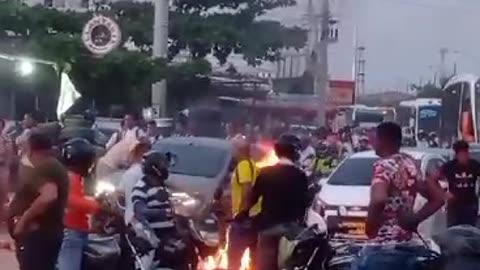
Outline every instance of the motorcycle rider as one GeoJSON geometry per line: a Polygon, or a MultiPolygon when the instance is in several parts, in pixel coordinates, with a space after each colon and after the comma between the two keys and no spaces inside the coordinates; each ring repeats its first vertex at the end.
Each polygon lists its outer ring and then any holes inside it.
{"type": "Polygon", "coordinates": [[[300,155],[298,161],[298,162],[302,169],[306,171],[307,170],[312,167],[313,160],[315,159],[315,149],[312,147],[310,137],[306,134],[302,134],[300,137],[300,144],[299,142],[300,148],[300,155]]]}
{"type": "MultiPolygon", "coordinates": [[[[257,265],[256,269],[267,270],[278,270],[278,249],[280,237],[303,219],[308,203],[308,179],[304,172],[295,165],[300,155],[299,142],[295,136],[287,135],[282,135],[274,145],[274,149],[279,161],[276,165],[268,167],[262,168],[258,176],[252,189],[250,199],[247,205],[246,209],[250,209],[261,199],[261,210],[260,214],[254,217],[253,221],[258,232],[257,255],[257,265]]],[[[248,212],[244,211],[241,215],[248,216],[248,212]]]]}
{"type": "Polygon", "coordinates": [[[94,146],[88,141],[82,138],[75,138],[68,141],[62,146],[61,153],[62,161],[68,170],[70,182],[68,198],[64,220],[64,236],[58,259],[58,270],[81,270],[83,252],[88,244],[88,234],[90,229],[89,222],[89,216],[94,214],[101,209],[100,204],[92,198],[88,197],[84,194],[84,182],[94,164],[96,153],[94,146]]]}
{"type": "Polygon", "coordinates": [[[370,202],[367,219],[366,231],[371,243],[363,249],[359,257],[352,265],[352,269],[356,270],[379,269],[400,269],[404,270],[417,269],[412,261],[426,253],[424,244],[416,240],[414,234],[417,230],[418,225],[441,208],[444,202],[444,194],[438,182],[431,179],[420,181],[421,174],[412,157],[406,154],[399,152],[402,140],[402,131],[398,124],[391,122],[384,122],[378,126],[376,131],[375,150],[380,159],[375,162],[373,172],[373,178],[371,184],[370,202]],[[413,212],[414,202],[418,193],[427,199],[427,203],[417,212],[413,212]]]}
{"type": "Polygon", "coordinates": [[[458,141],[452,146],[455,153],[455,158],[442,166],[437,172],[433,173],[432,181],[438,181],[441,179],[447,179],[449,188],[447,195],[447,221],[448,227],[459,225],[468,225],[475,226],[477,223],[479,198],[477,188],[480,177],[480,163],[470,157],[468,141],[458,141]]]}
{"type": "Polygon", "coordinates": [[[329,175],[338,164],[337,157],[332,153],[331,148],[326,142],[320,142],[315,149],[316,153],[316,157],[313,163],[312,176],[317,177],[324,177],[329,175]]]}
{"type": "Polygon", "coordinates": [[[368,137],[366,136],[361,136],[359,139],[358,147],[355,149],[357,153],[358,152],[367,151],[371,149],[368,137]]]}
{"type": "MultiPolygon", "coordinates": [[[[165,182],[168,178],[169,174],[168,169],[170,164],[170,160],[168,156],[162,153],[155,151],[150,151],[144,155],[142,166],[144,176],[135,185],[131,194],[130,200],[132,201],[134,210],[134,218],[132,222],[132,226],[135,231],[136,237],[134,245],[141,256],[142,263],[148,262],[152,265],[146,269],[166,268],[184,269],[188,263],[184,252],[186,252],[186,245],[176,229],[173,206],[170,199],[170,194],[165,186],[165,182]],[[145,231],[145,230],[152,231],[157,241],[150,241],[145,245],[145,238],[142,241],[137,229],[139,226],[146,229],[139,229],[145,231]]],[[[136,268],[141,268],[138,264],[136,268]]]]}

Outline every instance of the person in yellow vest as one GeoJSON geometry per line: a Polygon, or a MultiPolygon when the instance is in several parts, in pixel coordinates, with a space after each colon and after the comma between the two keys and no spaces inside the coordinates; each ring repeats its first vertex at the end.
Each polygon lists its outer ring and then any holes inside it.
{"type": "Polygon", "coordinates": [[[313,163],[312,176],[315,178],[327,177],[335,169],[339,162],[336,156],[333,152],[332,147],[327,144],[327,142],[321,142],[315,147],[316,157],[313,163]]]}
{"type": "Polygon", "coordinates": [[[251,190],[258,174],[258,169],[251,157],[250,152],[250,145],[244,138],[238,138],[232,142],[234,147],[234,157],[238,163],[232,174],[231,183],[232,214],[233,220],[230,228],[229,235],[228,258],[229,256],[229,269],[239,269],[241,265],[241,259],[243,254],[248,247],[252,261],[254,261],[254,256],[257,240],[257,235],[248,218],[242,217],[238,214],[248,211],[250,217],[256,216],[261,211],[259,202],[249,209],[246,210],[251,190]]]}

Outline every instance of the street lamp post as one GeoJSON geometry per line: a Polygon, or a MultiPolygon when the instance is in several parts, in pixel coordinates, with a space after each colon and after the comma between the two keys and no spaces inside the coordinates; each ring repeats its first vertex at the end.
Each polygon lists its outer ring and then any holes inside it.
{"type": "MultiPolygon", "coordinates": [[[[33,91],[33,86],[32,82],[33,80],[32,75],[35,70],[34,64],[31,61],[27,60],[20,60],[20,61],[17,65],[17,73],[22,77],[29,77],[30,79],[30,89],[32,93],[33,91]]],[[[39,98],[38,93],[34,93],[35,97],[35,109],[39,111],[39,98]]],[[[11,98],[11,102],[13,102],[12,106],[15,106],[16,100],[16,95],[14,90],[11,98]]]]}
{"type": "MultiPolygon", "coordinates": [[[[156,58],[163,57],[161,58],[166,58],[168,53],[168,44],[169,4],[169,0],[155,0],[154,3],[154,24],[153,31],[154,29],[153,38],[153,57],[156,58]]],[[[152,94],[151,96],[152,106],[157,109],[161,117],[166,117],[167,107],[166,109],[167,104],[166,100],[167,96],[167,83],[165,79],[164,79],[159,82],[154,83],[152,86],[152,94]]]]}

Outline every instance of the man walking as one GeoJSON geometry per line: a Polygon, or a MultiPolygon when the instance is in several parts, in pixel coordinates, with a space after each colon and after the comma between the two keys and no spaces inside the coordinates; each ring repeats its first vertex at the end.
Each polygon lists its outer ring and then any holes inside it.
{"type": "Polygon", "coordinates": [[[400,152],[402,134],[400,126],[392,122],[386,122],[379,125],[376,130],[375,151],[380,158],[374,164],[370,195],[370,202],[367,219],[366,232],[370,239],[370,243],[362,251],[352,265],[352,270],[385,269],[395,270],[400,269],[405,270],[418,269],[415,263],[416,258],[428,253],[425,246],[415,237],[418,225],[442,207],[444,195],[439,183],[430,179],[421,182],[421,174],[412,157],[400,152]],[[419,192],[427,201],[419,211],[414,212],[414,202],[419,192]]]}
{"type": "Polygon", "coordinates": [[[480,175],[480,163],[470,157],[469,150],[469,144],[465,141],[458,141],[452,146],[455,153],[455,158],[442,166],[439,171],[433,175],[434,180],[447,179],[449,187],[449,191],[447,194],[447,221],[448,227],[459,225],[469,225],[474,226],[477,224],[479,199],[478,194],[478,183],[480,175]]]}
{"type": "Polygon", "coordinates": [[[52,154],[52,145],[50,139],[45,134],[34,132],[28,137],[28,149],[27,156],[33,167],[22,167],[26,171],[21,174],[23,178],[9,209],[9,230],[16,243],[16,255],[21,270],[54,270],[63,237],[63,221],[65,208],[68,195],[68,174],[65,168],[52,154]]]}
{"type": "Polygon", "coordinates": [[[7,196],[9,191],[10,169],[11,162],[14,155],[13,152],[13,146],[12,141],[3,133],[6,123],[4,119],[0,119],[0,225],[4,220],[5,216],[4,215],[4,206],[7,200],[7,196]]]}

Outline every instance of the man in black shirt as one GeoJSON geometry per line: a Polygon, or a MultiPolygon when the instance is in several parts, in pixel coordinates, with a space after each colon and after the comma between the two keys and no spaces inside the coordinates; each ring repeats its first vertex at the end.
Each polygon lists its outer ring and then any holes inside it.
{"type": "Polygon", "coordinates": [[[308,206],[308,184],[307,177],[304,172],[295,166],[294,163],[299,157],[297,139],[288,135],[281,137],[275,145],[275,152],[279,159],[278,165],[264,168],[261,170],[251,191],[250,206],[245,209],[250,209],[261,198],[261,213],[255,217],[254,223],[259,231],[257,249],[257,265],[256,269],[267,270],[278,270],[277,258],[279,241],[281,236],[304,218],[305,211],[308,206]]]}
{"type": "Polygon", "coordinates": [[[16,243],[16,253],[19,264],[21,270],[54,270],[63,237],[63,218],[68,195],[68,174],[65,168],[53,155],[50,139],[45,134],[37,133],[32,133],[28,139],[28,158],[32,166],[25,166],[21,174],[23,178],[12,202],[9,207],[9,230],[16,243]]]}
{"type": "Polygon", "coordinates": [[[470,157],[468,143],[464,141],[459,141],[454,144],[453,149],[455,153],[455,158],[452,160],[444,164],[441,168],[434,176],[437,180],[445,178],[448,182],[449,190],[447,197],[447,221],[448,227],[459,225],[470,225],[475,226],[477,222],[479,198],[477,192],[477,187],[480,175],[480,163],[470,157]]]}

